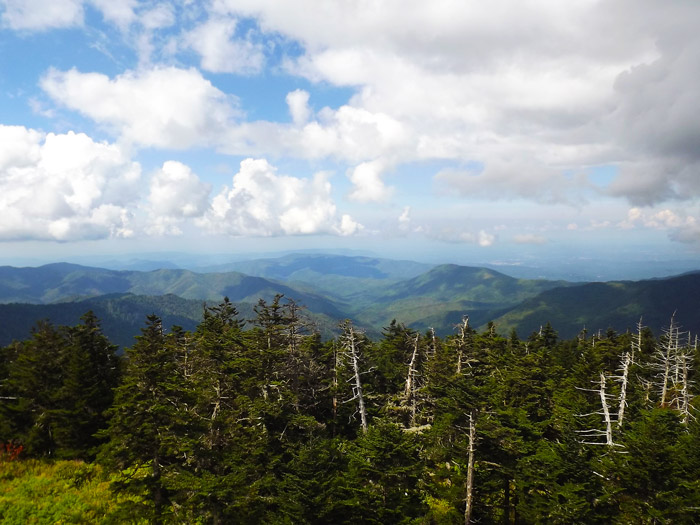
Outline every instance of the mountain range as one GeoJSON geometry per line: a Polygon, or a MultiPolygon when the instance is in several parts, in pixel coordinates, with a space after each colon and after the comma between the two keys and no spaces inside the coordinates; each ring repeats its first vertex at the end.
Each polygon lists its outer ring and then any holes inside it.
{"type": "Polygon", "coordinates": [[[261,299],[270,301],[279,293],[305,306],[309,317],[325,337],[331,337],[339,320],[349,318],[374,337],[394,319],[416,329],[423,330],[433,327],[439,335],[449,335],[464,315],[469,315],[471,325],[481,330],[490,321],[494,321],[499,332],[506,334],[514,328],[523,338],[548,321],[566,338],[573,337],[584,328],[592,331],[612,328],[618,331],[633,329],[639,319],[657,333],[668,324],[672,314],[684,329],[697,333],[700,327],[700,271],[663,279],[585,283],[515,278],[494,270],[452,264],[433,266],[422,263],[365,257],[317,254],[297,254],[283,257],[214,265],[199,272],[170,268],[147,271],[112,270],[62,263],[23,268],[0,266],[0,346],[27,337],[32,326],[40,319],[48,319],[55,324],[74,325],[87,310],[93,310],[102,321],[105,332],[116,344],[129,347],[148,313],[158,313],[167,327],[176,324],[191,330],[200,321],[204,304],[216,304],[226,296],[237,305],[243,319],[254,318],[253,306],[261,299]]]}

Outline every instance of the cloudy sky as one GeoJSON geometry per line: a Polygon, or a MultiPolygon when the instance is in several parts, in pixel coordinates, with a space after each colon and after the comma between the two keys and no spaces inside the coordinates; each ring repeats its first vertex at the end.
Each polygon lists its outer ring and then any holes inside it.
{"type": "Polygon", "coordinates": [[[700,122],[697,99],[700,82],[700,3],[695,0],[489,0],[284,0],[0,0],[0,253],[11,256],[169,250],[227,252],[329,247],[373,250],[388,255],[432,254],[483,260],[553,253],[580,255],[616,250],[639,256],[692,257],[700,248],[700,122]]]}

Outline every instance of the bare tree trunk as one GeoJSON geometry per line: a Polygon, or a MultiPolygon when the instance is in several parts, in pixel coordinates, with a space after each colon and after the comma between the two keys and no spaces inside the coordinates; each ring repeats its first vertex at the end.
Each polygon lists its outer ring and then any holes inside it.
{"type": "Polygon", "coordinates": [[[362,430],[365,434],[368,428],[365,408],[362,389],[357,353],[356,353],[354,341],[354,336],[352,342],[352,349],[351,349],[356,392],[357,392],[358,404],[358,409],[360,413],[362,430]]]}
{"type": "Polygon", "coordinates": [[[469,448],[467,472],[465,506],[464,521],[465,525],[468,525],[472,522],[471,518],[473,509],[473,479],[474,473],[475,429],[474,412],[469,414],[469,448]]]}
{"type": "Polygon", "coordinates": [[[457,363],[456,370],[456,374],[460,374],[462,369],[463,354],[465,349],[466,343],[466,336],[468,332],[469,328],[469,316],[464,316],[462,323],[459,327],[459,345],[457,363]]]}
{"type": "Polygon", "coordinates": [[[632,361],[631,353],[625,353],[622,360],[621,370],[622,374],[620,377],[621,385],[619,397],[619,403],[617,423],[618,428],[622,427],[626,405],[626,395],[628,380],[628,375],[629,367],[632,361]]]}
{"type": "Polygon", "coordinates": [[[637,326],[637,330],[638,328],[636,340],[633,338],[631,345],[631,363],[634,363],[635,353],[641,353],[642,338],[642,333],[643,327],[642,322],[642,318],[641,316],[637,326]]]}
{"type": "Polygon", "coordinates": [[[430,327],[431,337],[431,344],[427,352],[427,359],[431,359],[436,356],[437,347],[436,336],[435,331],[433,327],[430,327]]]}
{"type": "Polygon", "coordinates": [[[662,349],[660,356],[662,373],[661,386],[661,407],[665,407],[667,401],[668,385],[671,372],[671,362],[677,346],[677,341],[676,337],[677,331],[673,318],[672,318],[668,333],[668,339],[665,348],[662,349]]]}
{"type": "Polygon", "coordinates": [[[679,408],[682,418],[682,424],[687,425],[689,420],[692,416],[690,413],[690,396],[688,386],[688,377],[691,367],[691,362],[692,356],[685,353],[679,355],[681,374],[681,384],[680,393],[679,408]]]}
{"type": "Polygon", "coordinates": [[[417,408],[416,401],[416,378],[417,372],[416,368],[417,364],[419,347],[419,334],[416,334],[414,342],[412,355],[407,374],[405,383],[404,400],[410,406],[411,416],[410,425],[411,427],[415,426],[417,408]]]}
{"type": "Polygon", "coordinates": [[[600,378],[600,395],[604,419],[606,426],[606,444],[609,446],[614,446],[612,435],[612,425],[608,406],[607,401],[607,397],[605,391],[605,376],[601,371],[600,378]]]}
{"type": "Polygon", "coordinates": [[[359,364],[359,358],[358,351],[356,347],[356,339],[354,330],[349,321],[346,329],[345,340],[344,342],[352,364],[353,372],[353,392],[354,396],[351,400],[357,399],[358,405],[358,411],[360,415],[362,431],[366,433],[368,428],[367,421],[366,411],[364,403],[359,364]]]}

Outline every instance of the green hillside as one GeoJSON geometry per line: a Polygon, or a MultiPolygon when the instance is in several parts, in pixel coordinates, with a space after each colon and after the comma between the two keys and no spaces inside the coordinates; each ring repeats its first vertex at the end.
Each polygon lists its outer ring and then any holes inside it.
{"type": "Polygon", "coordinates": [[[162,317],[165,326],[179,325],[188,330],[193,330],[202,319],[203,301],[183,299],[174,295],[156,296],[138,296],[130,294],[112,294],[78,301],[43,305],[20,303],[0,304],[0,318],[4,320],[0,325],[0,346],[9,344],[12,340],[24,340],[39,320],[50,320],[51,324],[70,326],[77,324],[81,316],[89,310],[93,311],[101,321],[104,332],[111,341],[123,348],[133,344],[135,335],[139,335],[147,315],[156,313],[162,317]]]}
{"type": "Polygon", "coordinates": [[[453,325],[459,322],[463,315],[468,314],[473,325],[478,326],[502,314],[506,309],[511,308],[527,298],[535,296],[545,290],[569,284],[562,281],[552,281],[517,279],[490,269],[467,267],[452,264],[438,266],[421,275],[384,288],[379,294],[364,297],[364,302],[358,300],[354,305],[353,311],[358,319],[366,323],[379,319],[385,324],[394,318],[403,320],[407,325],[419,329],[433,327],[441,333],[451,333],[453,325]]]}
{"type": "Polygon", "coordinates": [[[316,293],[298,289],[285,284],[242,274],[238,272],[216,273],[198,273],[186,270],[163,269],[148,272],[107,270],[63,263],[59,263],[33,268],[0,267],[0,303],[25,303],[46,304],[80,299],[115,293],[129,293],[137,295],[164,295],[171,294],[187,299],[205,300],[217,302],[227,295],[234,302],[256,303],[260,299],[270,300],[279,293],[292,298],[305,305],[313,312],[341,318],[343,314],[332,300],[316,293]]]}
{"type": "MultiPolygon", "coordinates": [[[[101,321],[103,331],[109,339],[122,348],[134,345],[134,337],[140,334],[147,316],[154,313],[160,316],[167,328],[177,325],[186,330],[193,330],[201,322],[205,300],[185,299],[173,294],[155,296],[127,294],[111,294],[77,301],[44,305],[22,303],[0,304],[0,319],[4,319],[0,326],[0,346],[6,345],[15,340],[24,340],[39,321],[48,320],[55,325],[73,326],[79,323],[80,317],[89,310],[93,311],[101,321]]],[[[306,311],[303,316],[326,338],[334,337],[337,328],[337,318],[325,314],[306,311]]],[[[250,320],[255,318],[254,306],[257,302],[234,302],[242,320],[250,320]]],[[[209,305],[218,304],[221,300],[205,302],[209,305]]]]}
{"type": "Polygon", "coordinates": [[[237,271],[248,275],[281,281],[292,284],[297,288],[312,287],[334,297],[343,298],[350,298],[382,288],[388,284],[415,277],[429,270],[433,265],[418,262],[367,257],[324,254],[291,254],[283,257],[236,262],[206,268],[206,271],[237,271]]]}
{"type": "Polygon", "coordinates": [[[441,335],[451,334],[464,315],[469,315],[472,326],[482,327],[494,319],[500,332],[506,334],[514,327],[524,337],[548,322],[559,327],[562,336],[573,337],[585,326],[589,331],[606,330],[609,326],[621,332],[633,327],[642,315],[647,325],[658,331],[677,309],[677,321],[687,328],[699,326],[700,314],[697,298],[700,291],[700,273],[659,280],[577,284],[560,281],[517,279],[491,269],[468,267],[451,264],[438,266],[401,281],[398,276],[417,272],[423,265],[401,261],[392,269],[386,260],[369,258],[313,255],[248,262],[246,270],[269,276],[249,275],[238,272],[200,273],[187,270],[115,271],[62,263],[33,268],[0,267],[0,311],[7,320],[0,329],[0,343],[23,337],[37,320],[47,317],[56,323],[72,325],[90,308],[104,320],[106,333],[122,346],[129,345],[147,314],[157,312],[164,316],[166,325],[177,324],[189,329],[199,321],[203,302],[218,303],[226,295],[236,304],[245,318],[253,318],[252,308],[261,299],[269,302],[279,293],[306,307],[308,316],[326,338],[335,334],[338,320],[350,318],[374,337],[395,318],[420,331],[433,327],[441,335]]]}
{"type": "Polygon", "coordinates": [[[514,327],[523,336],[535,331],[543,324],[549,322],[556,327],[562,337],[573,337],[585,327],[590,331],[605,330],[610,327],[619,332],[633,330],[639,318],[643,316],[643,323],[658,334],[663,327],[668,325],[671,316],[676,312],[676,322],[686,330],[697,332],[700,326],[700,273],[693,273],[666,279],[596,283],[589,283],[572,287],[552,289],[525,301],[499,318],[495,319],[499,332],[506,333],[514,327]]]}

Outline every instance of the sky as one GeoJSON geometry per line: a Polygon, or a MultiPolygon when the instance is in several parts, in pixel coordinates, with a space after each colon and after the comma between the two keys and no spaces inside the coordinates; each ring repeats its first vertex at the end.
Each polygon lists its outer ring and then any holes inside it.
{"type": "Polygon", "coordinates": [[[700,81],[700,2],[693,0],[489,0],[284,0],[0,0],[0,257],[59,259],[81,254],[177,251],[232,253],[303,249],[346,249],[417,259],[509,261],[617,255],[632,259],[700,259],[700,120],[697,112],[700,81]]]}

